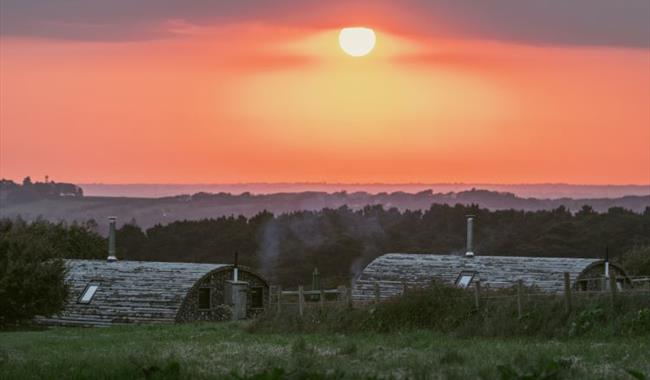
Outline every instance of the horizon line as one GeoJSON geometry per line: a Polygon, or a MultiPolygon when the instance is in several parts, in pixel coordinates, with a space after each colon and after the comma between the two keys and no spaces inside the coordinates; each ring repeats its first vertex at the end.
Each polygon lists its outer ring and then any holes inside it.
{"type": "Polygon", "coordinates": [[[646,183],[627,183],[623,184],[603,183],[579,183],[557,182],[533,182],[527,183],[523,182],[515,183],[472,182],[357,182],[255,182],[225,182],[221,183],[217,182],[212,183],[208,182],[146,182],[118,182],[114,183],[106,182],[78,182],[77,185],[92,185],[125,186],[133,185],[146,186],[158,185],[173,186],[231,186],[254,185],[315,185],[338,186],[342,185],[351,186],[429,186],[452,185],[460,186],[464,185],[481,186],[609,186],[613,187],[638,186],[650,186],[650,182],[646,183]]]}

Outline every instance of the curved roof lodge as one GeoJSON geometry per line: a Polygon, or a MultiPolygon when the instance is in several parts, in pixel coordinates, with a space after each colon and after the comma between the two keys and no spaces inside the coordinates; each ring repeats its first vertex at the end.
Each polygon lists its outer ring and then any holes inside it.
{"type": "Polygon", "coordinates": [[[70,287],[70,295],[62,313],[54,316],[38,318],[40,323],[53,325],[102,326],[133,323],[171,323],[198,320],[219,320],[232,318],[231,310],[224,306],[233,304],[229,291],[239,286],[233,294],[243,294],[243,301],[239,300],[234,303],[243,304],[240,319],[263,309],[268,299],[268,284],[262,277],[245,268],[239,266],[232,282],[235,266],[224,264],[205,264],[127,261],[83,260],[67,260],[66,264],[68,268],[67,281],[70,287]]]}
{"type": "MultiPolygon", "coordinates": [[[[510,257],[506,256],[458,256],[448,255],[391,253],[378,257],[368,265],[357,279],[353,288],[353,299],[358,300],[369,300],[374,298],[377,284],[381,299],[402,294],[404,287],[424,287],[436,280],[465,287],[470,286],[480,280],[482,286],[493,288],[504,288],[513,286],[518,280],[522,280],[524,285],[537,287],[544,291],[559,292],[564,288],[564,272],[570,273],[571,282],[575,288],[576,281],[602,276],[605,264],[603,260],[587,258],[510,257]]],[[[610,263],[609,270],[620,276],[625,276],[624,270],[610,263]]],[[[580,282],[582,288],[586,282],[580,282]]]]}

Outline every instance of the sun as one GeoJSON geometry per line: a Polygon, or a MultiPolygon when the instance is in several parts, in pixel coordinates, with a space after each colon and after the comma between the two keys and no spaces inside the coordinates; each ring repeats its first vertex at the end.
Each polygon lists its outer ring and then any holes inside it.
{"type": "Polygon", "coordinates": [[[375,46],[376,38],[374,31],[372,29],[363,27],[348,27],[341,30],[339,34],[339,44],[343,51],[349,55],[355,57],[365,56],[371,52],[375,46]]]}

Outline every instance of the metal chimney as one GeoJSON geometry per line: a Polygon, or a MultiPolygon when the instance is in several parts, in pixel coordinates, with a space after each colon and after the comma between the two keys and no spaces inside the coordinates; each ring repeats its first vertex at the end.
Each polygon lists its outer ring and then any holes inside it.
{"type": "Polygon", "coordinates": [[[467,248],[465,256],[468,257],[472,257],[474,256],[473,247],[473,224],[474,216],[472,215],[468,215],[467,218],[467,248]]]}
{"type": "Polygon", "coordinates": [[[315,268],[312,275],[312,290],[319,290],[321,289],[320,278],[320,274],[318,270],[318,268],[315,268]]]}
{"type": "Polygon", "coordinates": [[[608,245],[606,245],[605,256],[604,264],[605,272],[604,274],[606,279],[609,279],[610,275],[610,267],[608,249],[608,245]]]}
{"type": "Polygon", "coordinates": [[[116,252],[116,220],[117,218],[113,216],[108,217],[109,223],[109,232],[108,253],[107,262],[113,262],[117,261],[116,252]]]}
{"type": "Polygon", "coordinates": [[[238,265],[238,251],[236,251],[234,257],[233,279],[234,282],[238,282],[239,278],[238,273],[239,270],[238,265]]]}

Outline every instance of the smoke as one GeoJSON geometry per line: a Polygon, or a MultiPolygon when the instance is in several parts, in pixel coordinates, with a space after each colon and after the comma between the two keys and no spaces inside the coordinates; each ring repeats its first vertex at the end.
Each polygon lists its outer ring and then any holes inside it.
{"type": "Polygon", "coordinates": [[[272,273],[277,273],[281,252],[282,246],[281,242],[290,238],[299,242],[305,248],[316,247],[327,241],[319,225],[318,215],[310,212],[303,212],[305,213],[287,214],[269,219],[262,227],[259,239],[259,262],[262,273],[272,278],[272,273]]]}
{"type": "Polygon", "coordinates": [[[364,243],[363,248],[362,255],[353,260],[349,267],[349,271],[352,275],[352,284],[354,284],[366,266],[379,255],[386,253],[380,251],[381,249],[380,243],[384,241],[386,236],[385,230],[376,216],[365,216],[360,219],[358,224],[356,227],[360,232],[364,243]]]}
{"type": "MultiPolygon", "coordinates": [[[[382,254],[386,240],[386,234],[380,220],[373,212],[378,206],[369,206],[361,210],[356,211],[343,207],[333,212],[330,208],[315,212],[308,211],[281,215],[268,220],[262,227],[259,237],[259,262],[262,272],[270,277],[278,271],[282,255],[288,252],[300,255],[308,255],[307,251],[323,253],[330,249],[337,249],[338,244],[343,244],[345,248],[352,247],[352,257],[340,263],[342,270],[338,273],[346,273],[355,280],[361,273],[367,264],[371,262],[377,256],[382,254]]],[[[326,257],[316,257],[317,260],[326,260],[326,257]]]]}
{"type": "Polygon", "coordinates": [[[280,250],[280,235],[278,223],[275,218],[271,218],[268,222],[265,223],[261,230],[259,239],[260,246],[259,263],[262,273],[268,277],[272,274],[279,256],[280,250]]]}

